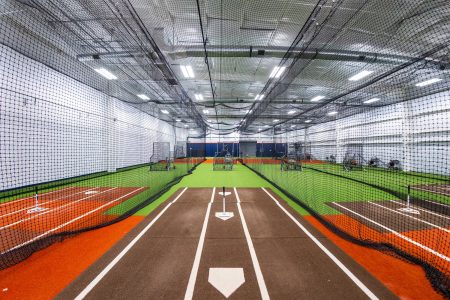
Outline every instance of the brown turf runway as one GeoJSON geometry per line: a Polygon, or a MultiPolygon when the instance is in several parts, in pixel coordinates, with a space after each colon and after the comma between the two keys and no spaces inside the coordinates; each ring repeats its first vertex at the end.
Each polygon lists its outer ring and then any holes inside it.
{"type": "MultiPolygon", "coordinates": [[[[213,189],[209,188],[188,188],[177,201],[166,209],[167,205],[183,191],[178,191],[127,236],[62,292],[57,298],[62,299],[73,299],[90,284],[97,275],[160,213],[164,212],[150,228],[118,262],[87,294],[86,299],[183,299],[187,290],[189,278],[194,278],[193,299],[226,299],[223,295],[208,282],[209,268],[243,268],[245,283],[232,294],[228,299],[261,299],[261,280],[257,280],[257,272],[249,250],[253,248],[270,299],[368,299],[367,295],[286,215],[262,189],[237,189],[250,238],[250,244],[244,233],[244,224],[239,213],[236,195],[230,187],[226,190],[233,193],[227,197],[227,211],[234,213],[234,217],[225,221],[216,218],[214,213],[222,209],[221,196],[217,194],[222,189],[217,189],[214,198],[214,203],[209,204],[213,189]],[[193,276],[194,257],[199,256],[198,272],[193,276]],[[202,248],[197,246],[202,239],[202,227],[205,231],[202,248]],[[210,213],[207,222],[204,221],[209,206],[210,213]]],[[[369,289],[381,299],[396,298],[385,287],[354,261],[347,256],[305,221],[273,193],[269,191],[279,202],[355,275],[369,289]]]]}

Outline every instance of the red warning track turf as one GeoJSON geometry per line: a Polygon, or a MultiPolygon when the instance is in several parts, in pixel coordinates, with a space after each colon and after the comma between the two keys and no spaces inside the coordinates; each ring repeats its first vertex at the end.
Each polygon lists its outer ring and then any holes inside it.
{"type": "Polygon", "coordinates": [[[102,215],[100,220],[104,222],[107,217],[101,214],[107,210],[121,203],[143,191],[146,188],[140,187],[77,187],[73,188],[68,188],[50,193],[44,194],[39,197],[39,206],[46,209],[40,212],[28,213],[29,209],[35,207],[34,199],[26,198],[16,200],[3,204],[0,216],[0,253],[3,254],[33,242],[44,237],[60,232],[68,231],[85,227],[98,225],[99,222],[98,217],[102,215]]]}

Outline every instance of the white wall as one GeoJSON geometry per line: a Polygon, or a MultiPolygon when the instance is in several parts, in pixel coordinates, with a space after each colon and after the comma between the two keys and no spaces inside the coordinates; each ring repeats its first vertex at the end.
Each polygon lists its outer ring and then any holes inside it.
{"type": "MultiPolygon", "coordinates": [[[[450,92],[442,92],[434,95],[420,98],[397,104],[379,108],[349,117],[307,128],[307,139],[311,142],[313,155],[318,159],[324,160],[329,154],[337,155],[337,160],[341,162],[348,144],[357,143],[363,144],[363,156],[367,161],[374,155],[386,163],[395,158],[401,161],[405,170],[449,175],[450,171],[449,159],[450,155],[450,92]]],[[[305,133],[304,129],[290,133],[290,139],[301,140],[305,133]]]]}
{"type": "MultiPolygon", "coordinates": [[[[69,77],[55,71],[4,46],[0,47],[0,190],[66,178],[139,164],[148,162],[152,152],[153,141],[169,141],[173,147],[175,141],[175,134],[173,126],[144,113],[116,99],[112,98],[69,77]]],[[[186,137],[186,131],[181,129],[177,131],[179,136],[186,137]]]]}

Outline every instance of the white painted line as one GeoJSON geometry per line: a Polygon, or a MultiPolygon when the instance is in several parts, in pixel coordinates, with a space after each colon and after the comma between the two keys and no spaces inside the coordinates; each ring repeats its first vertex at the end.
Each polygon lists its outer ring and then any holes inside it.
{"type": "Polygon", "coordinates": [[[61,206],[58,206],[52,209],[47,210],[41,213],[36,214],[27,218],[11,223],[2,227],[0,227],[0,230],[6,229],[8,228],[24,222],[27,221],[31,220],[42,215],[47,214],[54,211],[61,210],[61,209],[72,205],[80,202],[86,199],[94,197],[99,195],[100,194],[108,192],[112,190],[117,189],[117,187],[115,187],[107,190],[103,191],[98,194],[93,195],[71,202],[68,203],[61,206]]]}
{"type": "Polygon", "coordinates": [[[6,251],[2,253],[0,253],[2,255],[9,252],[14,250],[31,243],[45,236],[70,224],[91,214],[98,210],[99,210],[111,204],[112,203],[116,202],[139,190],[144,189],[144,187],[143,187],[136,189],[131,192],[124,195],[120,197],[110,201],[105,204],[90,211],[73,219],[45,232],[44,233],[14,247],[9,249],[6,251]]]}
{"type": "Polygon", "coordinates": [[[161,212],[141,231],[122,251],[102,270],[78,295],[74,300],[80,300],[85,298],[88,293],[92,291],[92,290],[107,274],[126,254],[153,225],[166,211],[169,207],[179,199],[187,189],[187,187],[182,190],[182,191],[174,200],[167,204],[161,212]]]}
{"type": "Polygon", "coordinates": [[[280,204],[278,200],[271,195],[265,188],[262,188],[265,192],[290,219],[319,247],[347,276],[369,297],[367,298],[374,300],[379,298],[362,282],[333,254],[329,250],[312,234],[280,204]]]}
{"type": "Polygon", "coordinates": [[[450,206],[446,204],[433,201],[423,199],[423,201],[424,201],[435,204],[441,206],[445,207],[450,208],[450,206]]]}
{"type": "Polygon", "coordinates": [[[333,204],[342,208],[378,226],[392,233],[398,237],[415,245],[439,257],[440,258],[450,262],[450,258],[436,251],[413,240],[408,237],[403,235],[392,229],[366,217],[343,206],[335,202],[332,202],[333,204]]]}
{"type": "Polygon", "coordinates": [[[266,300],[270,299],[268,292],[262,272],[259,263],[251,238],[245,219],[242,209],[240,199],[236,188],[234,186],[234,191],[236,196],[237,202],[237,206],[241,219],[244,232],[249,250],[252,262],[255,272],[262,299],[266,300]]]}
{"type": "MultiPolygon", "coordinates": [[[[427,213],[435,215],[442,218],[449,219],[450,221],[450,217],[436,213],[426,209],[424,209],[416,205],[414,205],[413,208],[419,210],[423,211],[427,213]]],[[[405,204],[400,201],[388,200],[390,201],[397,204],[405,206],[407,206],[407,204],[405,204]]]]}
{"type": "MultiPolygon", "coordinates": [[[[64,196],[59,198],[53,199],[50,200],[45,202],[39,203],[39,206],[45,205],[45,204],[60,200],[69,197],[71,197],[78,194],[83,193],[90,190],[97,188],[98,187],[95,187],[88,190],[84,190],[73,194],[68,195],[64,195],[64,196]]],[[[3,215],[0,215],[0,219],[1,218],[14,214],[35,207],[35,205],[33,205],[17,210],[11,212],[3,215]]]]}
{"type": "MultiPolygon", "coordinates": [[[[14,200],[8,201],[9,202],[0,203],[0,207],[8,205],[10,205],[23,201],[32,199],[33,200],[34,200],[34,196],[35,195],[31,196],[14,200]]],[[[75,188],[76,187],[67,187],[62,189],[53,191],[40,194],[39,195],[39,196],[48,195],[53,193],[60,192],[70,189],[75,188]]]]}
{"type": "MultiPolygon", "coordinates": [[[[447,192],[440,192],[427,189],[416,187],[411,187],[411,189],[415,190],[428,192],[437,194],[447,196],[449,196],[449,193],[447,192]]],[[[445,204],[432,201],[427,200],[423,200],[425,201],[439,205],[445,206],[446,207],[450,207],[450,206],[445,204]]]]}
{"type": "Polygon", "coordinates": [[[214,201],[215,192],[216,188],[214,186],[212,193],[210,201],[208,205],[200,236],[194,260],[189,279],[184,299],[187,300],[191,300],[193,297],[194,290],[200,263],[202,253],[205,239],[208,222],[212,204],[214,201]]]}
{"type": "Polygon", "coordinates": [[[390,211],[407,217],[411,218],[415,220],[431,226],[448,233],[450,233],[450,230],[448,230],[442,227],[424,220],[398,211],[384,206],[374,202],[368,201],[368,203],[372,204],[390,211]]]}

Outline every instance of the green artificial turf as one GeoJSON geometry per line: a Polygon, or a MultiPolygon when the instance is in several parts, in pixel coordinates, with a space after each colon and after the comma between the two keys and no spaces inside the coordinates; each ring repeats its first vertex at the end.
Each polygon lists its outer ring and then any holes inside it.
{"type": "MultiPolygon", "coordinates": [[[[327,203],[335,201],[375,201],[394,200],[399,198],[390,193],[383,191],[380,187],[406,195],[406,185],[438,183],[448,184],[450,178],[430,174],[399,172],[369,169],[362,171],[344,171],[340,165],[322,164],[305,164],[303,171],[280,171],[280,164],[249,164],[253,168],[320,214],[338,214],[338,211],[330,207],[327,203]]],[[[187,173],[188,165],[179,163],[174,170],[149,172],[148,166],[133,168],[123,171],[111,173],[101,173],[104,175],[68,183],[61,181],[62,184],[52,189],[60,189],[70,186],[93,187],[97,186],[108,187],[147,187],[141,193],[107,211],[106,214],[120,215],[151,197],[161,190],[171,181],[187,173]]],[[[301,214],[307,214],[304,210],[264,179],[243,165],[236,165],[232,171],[212,171],[212,164],[201,163],[191,175],[186,176],[178,183],[152,203],[136,213],[138,215],[147,215],[155,208],[166,200],[177,190],[184,187],[269,187],[297,211],[301,214]]],[[[412,191],[412,197],[450,203],[450,197],[422,191],[412,191]]],[[[33,189],[23,188],[16,191],[11,197],[3,198],[0,202],[4,202],[33,195],[33,189]]],[[[40,188],[39,193],[44,193],[50,189],[45,184],[40,188]]]]}
{"type": "Polygon", "coordinates": [[[202,163],[192,174],[183,178],[180,183],[177,184],[151,204],[139,211],[136,215],[147,215],[162,203],[168,199],[171,195],[179,189],[185,187],[244,187],[251,188],[266,187],[270,188],[283,199],[300,214],[307,214],[305,210],[304,210],[268,182],[253,172],[243,165],[235,165],[233,171],[213,171],[212,168],[213,168],[212,164],[202,163]]]}

